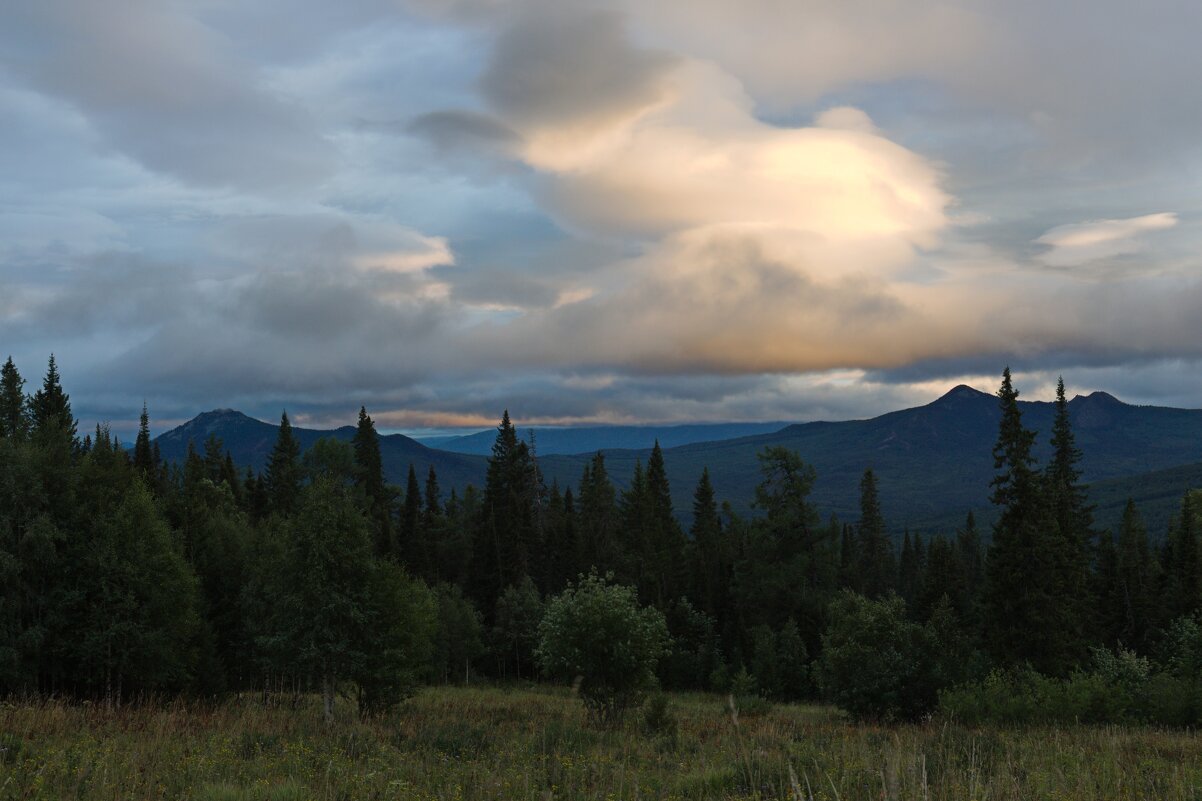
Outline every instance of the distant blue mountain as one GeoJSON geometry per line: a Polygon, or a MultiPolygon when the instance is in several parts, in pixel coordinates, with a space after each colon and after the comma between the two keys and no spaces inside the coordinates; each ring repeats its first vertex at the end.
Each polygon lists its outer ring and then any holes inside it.
{"type": "MultiPolygon", "coordinates": [[[[657,440],[663,449],[701,442],[710,442],[771,433],[785,428],[790,423],[782,422],[753,423],[688,424],[663,426],[601,426],[574,428],[519,428],[519,435],[528,441],[533,433],[537,454],[542,455],[592,454],[599,450],[630,449],[651,449],[657,440]]],[[[496,438],[496,428],[465,435],[428,437],[417,437],[417,441],[430,447],[463,454],[489,455],[496,438]]]]}
{"type": "MultiPolygon", "coordinates": [[[[883,513],[891,530],[952,531],[972,509],[986,529],[994,511],[988,501],[999,415],[997,397],[962,385],[929,404],[865,420],[805,423],[783,427],[776,423],[755,424],[768,431],[725,439],[742,424],[657,427],[603,427],[537,430],[535,436],[540,467],[547,482],[575,487],[592,452],[603,450],[611,479],[621,488],[626,486],[638,461],[645,465],[656,436],[662,444],[676,513],[687,523],[691,515],[692,493],[703,468],[708,467],[718,500],[728,500],[737,513],[750,513],[754,489],[760,478],[757,454],[770,445],[790,448],[815,467],[817,475],[811,498],[822,515],[834,513],[847,522],[858,518],[859,479],[867,466],[876,471],[883,513]],[[713,439],[677,444],[684,439],[707,436],[713,439]]],[[[1142,505],[1154,535],[1162,532],[1185,488],[1202,486],[1202,411],[1125,404],[1104,392],[1075,397],[1068,405],[1082,456],[1082,478],[1089,483],[1101,526],[1114,526],[1128,495],[1142,505]]],[[[494,430],[465,437],[480,453],[457,453],[427,445],[401,435],[380,436],[385,473],[392,483],[403,484],[410,463],[423,475],[433,465],[444,491],[483,483],[494,430]]],[[[181,461],[191,440],[199,450],[210,433],[218,435],[239,465],[262,469],[276,439],[277,427],[231,410],[208,412],[156,439],[166,460],[181,461]]],[[[1036,457],[1046,461],[1054,410],[1052,403],[1020,401],[1024,424],[1038,432],[1036,457]]],[[[294,429],[303,448],[325,435],[349,441],[355,430],[349,426],[330,431],[294,429]]]]}

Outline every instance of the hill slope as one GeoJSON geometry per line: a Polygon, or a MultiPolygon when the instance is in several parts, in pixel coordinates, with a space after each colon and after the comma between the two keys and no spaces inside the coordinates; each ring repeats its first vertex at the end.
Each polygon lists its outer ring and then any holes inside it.
{"type": "MultiPolygon", "coordinates": [[[[989,483],[993,475],[992,447],[997,435],[999,412],[995,396],[961,385],[930,404],[859,421],[809,423],[790,426],[776,433],[714,443],[700,443],[664,450],[676,507],[685,517],[691,508],[691,492],[703,467],[708,466],[718,497],[729,500],[737,511],[747,512],[759,477],[757,453],[767,446],[790,447],[816,468],[818,477],[812,497],[824,514],[835,513],[844,521],[858,518],[858,482],[866,466],[876,470],[883,510],[892,529],[948,530],[959,524],[971,508],[988,514],[989,483]]],[[[1083,452],[1083,481],[1094,482],[1134,476],[1202,460],[1202,411],[1127,405],[1103,392],[1070,400],[1070,409],[1078,444],[1083,452]]],[[[1046,459],[1055,405],[1041,402],[1020,402],[1025,425],[1038,431],[1037,458],[1046,459]]],[[[583,461],[578,457],[546,457],[540,460],[547,477],[576,483],[583,461]]],[[[627,481],[636,460],[645,462],[650,451],[606,451],[607,464],[615,481],[627,481]]]]}
{"type": "MultiPolygon", "coordinates": [[[[249,466],[258,471],[265,466],[278,434],[278,426],[260,421],[236,411],[224,409],[204,413],[181,426],[164,433],[155,439],[165,461],[183,461],[190,440],[199,451],[210,434],[217,434],[240,468],[249,466]]],[[[385,474],[392,483],[404,484],[410,463],[418,472],[419,480],[424,482],[429,466],[434,466],[445,492],[454,487],[462,488],[470,483],[481,485],[487,463],[483,457],[453,453],[431,449],[405,435],[380,435],[381,455],[385,474]]],[[[293,431],[302,449],[307,449],[320,438],[329,437],[348,442],[354,438],[355,428],[350,425],[336,429],[324,431],[294,427],[293,431]]]]}

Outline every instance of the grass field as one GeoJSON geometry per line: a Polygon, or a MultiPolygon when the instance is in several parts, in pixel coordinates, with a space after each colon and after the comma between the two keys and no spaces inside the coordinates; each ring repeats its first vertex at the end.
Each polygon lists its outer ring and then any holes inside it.
{"type": "Polygon", "coordinates": [[[618,731],[597,731],[587,724],[580,704],[566,692],[543,689],[426,689],[391,717],[365,722],[355,720],[348,702],[336,724],[324,726],[316,699],[299,706],[265,705],[258,700],[231,701],[215,708],[178,705],[119,709],[49,703],[0,703],[0,799],[196,799],[205,801],[321,799],[702,799],[707,798],[872,799],[1202,799],[1202,741],[1192,732],[1136,728],[1083,727],[973,730],[942,722],[893,728],[849,724],[830,708],[783,705],[734,721],[719,697],[671,696],[670,707],[678,723],[649,734],[636,714],[618,731]]]}

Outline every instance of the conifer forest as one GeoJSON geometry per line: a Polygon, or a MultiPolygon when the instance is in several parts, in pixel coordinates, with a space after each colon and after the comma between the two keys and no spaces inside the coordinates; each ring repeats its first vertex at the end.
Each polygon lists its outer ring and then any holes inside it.
{"type": "MultiPolygon", "coordinates": [[[[597,452],[574,486],[546,485],[534,449],[502,415],[483,486],[444,494],[434,469],[397,487],[384,480],[374,419],[362,408],[352,443],[321,439],[302,453],[285,413],[265,470],[239,467],[216,437],[190,447],[182,463],[165,463],[151,437],[145,408],[132,449],[121,445],[104,425],[80,433],[53,357],[32,389],[9,358],[0,383],[0,694],[0,797],[28,797],[29,782],[51,782],[42,797],[102,797],[104,781],[72,777],[59,746],[84,759],[78,732],[144,749],[133,729],[168,726],[174,749],[212,748],[190,725],[232,727],[245,760],[268,756],[283,796],[219,783],[176,785],[179,797],[409,797],[355,784],[360,758],[400,760],[416,794],[478,791],[481,797],[614,794],[613,760],[631,769],[630,786],[660,797],[807,797],[796,777],[805,770],[812,797],[910,797],[942,770],[942,797],[956,797],[972,781],[1017,798],[1032,788],[992,766],[932,765],[924,760],[1010,760],[1047,731],[1085,750],[1080,772],[1110,748],[1198,750],[1190,730],[1202,720],[1202,560],[1199,553],[1199,498],[1188,492],[1167,532],[1149,532],[1131,501],[1116,532],[1096,528],[1079,477],[1080,456],[1060,383],[1049,460],[1036,464],[1008,368],[1001,378],[991,499],[999,514],[986,531],[969,514],[959,529],[941,535],[890,537],[870,465],[863,471],[859,520],[842,522],[808,500],[815,473],[798,452],[763,449],[752,515],[739,516],[717,498],[706,470],[697,477],[690,526],[678,523],[659,446],[619,492],[597,452]],[[320,787],[290,759],[298,722],[309,721],[322,749],[335,748],[343,782],[320,787]],[[429,758],[428,747],[458,765],[431,785],[409,775],[429,758]],[[611,766],[595,775],[546,762],[566,750],[611,766]],[[720,765],[703,773],[670,768],[680,751],[720,765]],[[523,787],[491,784],[483,776],[512,774],[525,775],[523,787]],[[572,792],[549,790],[556,770],[571,778],[572,792]],[[651,745],[622,752],[623,730],[651,745]],[[546,730],[530,735],[519,725],[527,713],[546,730]],[[542,752],[503,754],[506,739],[542,752]],[[815,748],[815,736],[839,754],[793,754],[815,748]],[[895,732],[888,748],[863,732],[895,732]],[[729,742],[701,744],[715,726],[729,742]]],[[[1149,780],[1187,798],[1199,777],[1168,758],[1149,780]]],[[[1121,765],[1107,780],[1118,798],[1152,793],[1121,765]]]]}

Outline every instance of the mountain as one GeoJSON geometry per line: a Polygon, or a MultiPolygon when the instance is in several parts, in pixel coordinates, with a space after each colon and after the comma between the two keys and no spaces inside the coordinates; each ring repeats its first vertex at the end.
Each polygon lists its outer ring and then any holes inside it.
{"type": "MultiPolygon", "coordinates": [[[[950,531],[962,523],[968,510],[976,510],[984,522],[990,520],[989,485],[994,472],[992,454],[1000,415],[996,396],[960,385],[930,404],[863,420],[798,424],[774,433],[712,443],[697,443],[665,450],[665,463],[671,480],[675,508],[686,519],[691,509],[691,494],[703,467],[708,466],[717,496],[730,501],[736,511],[747,514],[759,476],[757,455],[764,447],[781,446],[796,450],[818,473],[811,498],[824,515],[834,512],[844,521],[858,519],[858,483],[866,466],[876,471],[883,512],[892,530],[950,531]]],[[[1083,481],[1096,482],[1133,477],[1202,460],[1202,411],[1128,405],[1105,393],[1074,397],[1069,404],[1078,446],[1083,450],[1083,481]]],[[[1035,456],[1042,461],[1049,455],[1054,403],[1020,401],[1025,426],[1039,431],[1035,456]]],[[[577,457],[546,456],[539,461],[549,480],[576,482],[583,462],[577,457]]],[[[606,463],[616,482],[628,480],[636,460],[646,463],[648,450],[606,451],[606,463]]]]}
{"type": "MultiPolygon", "coordinates": [[[[882,508],[891,529],[950,532],[962,523],[967,512],[974,509],[983,527],[993,518],[988,500],[999,414],[996,396],[960,385],[932,403],[863,420],[794,424],[776,431],[718,441],[696,442],[663,449],[676,511],[686,523],[691,515],[692,493],[703,468],[708,466],[718,499],[728,500],[737,512],[747,514],[760,476],[757,454],[768,446],[795,449],[818,473],[811,498],[824,516],[834,513],[847,522],[858,518],[859,479],[869,465],[876,471],[882,508]]],[[[1202,411],[1128,405],[1104,392],[1072,398],[1069,406],[1078,445],[1083,452],[1082,472],[1099,507],[1099,523],[1112,524],[1129,494],[1150,504],[1145,516],[1154,535],[1158,535],[1185,487],[1202,485],[1202,411]]],[[[190,438],[199,449],[210,432],[220,436],[238,464],[262,468],[276,439],[276,427],[229,409],[204,414],[156,439],[165,459],[182,460],[190,438]]],[[[384,435],[380,441],[385,470],[391,482],[402,484],[411,461],[422,475],[433,463],[444,490],[483,482],[487,460],[482,456],[437,450],[402,435],[384,435]]],[[[548,483],[575,487],[590,454],[563,455],[546,452],[539,437],[539,463],[548,483]]],[[[1025,426],[1038,430],[1036,457],[1047,459],[1054,403],[1019,401],[1025,426]]],[[[631,449],[602,448],[612,480],[622,488],[628,482],[637,460],[646,465],[650,448],[631,449]]],[[[331,431],[294,429],[303,448],[324,435],[350,441],[355,431],[349,426],[331,431]]]]}
{"type": "MultiPolygon", "coordinates": [[[[209,434],[217,434],[240,468],[249,466],[258,472],[264,468],[278,435],[278,426],[252,418],[240,412],[228,409],[221,409],[201,414],[186,423],[155,438],[163,458],[168,461],[183,461],[190,440],[200,452],[209,434]]],[[[384,472],[393,483],[404,485],[409,465],[413,464],[423,485],[429,467],[433,464],[445,493],[452,487],[464,488],[468,483],[481,485],[485,473],[486,461],[483,457],[453,453],[432,449],[408,437],[398,434],[379,436],[384,472]]],[[[306,449],[320,438],[329,437],[348,442],[353,439],[356,429],[351,425],[332,430],[317,430],[294,427],[293,431],[302,449],[306,449]]]]}
{"type": "MultiPolygon", "coordinates": [[[[599,450],[651,448],[657,440],[663,449],[695,443],[717,441],[775,432],[787,426],[785,422],[762,423],[730,423],[659,426],[603,426],[572,428],[519,428],[519,436],[528,440],[533,433],[539,456],[550,455],[592,454],[599,450]]],[[[496,428],[465,435],[416,438],[429,447],[453,452],[489,456],[496,437],[496,428]]]]}

